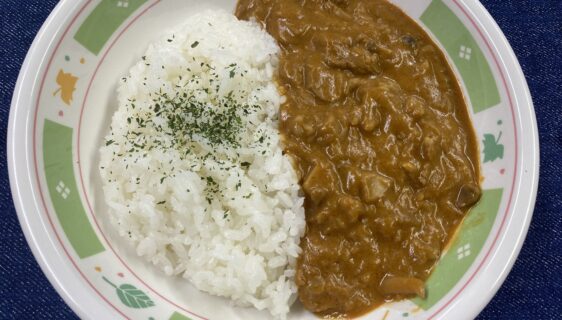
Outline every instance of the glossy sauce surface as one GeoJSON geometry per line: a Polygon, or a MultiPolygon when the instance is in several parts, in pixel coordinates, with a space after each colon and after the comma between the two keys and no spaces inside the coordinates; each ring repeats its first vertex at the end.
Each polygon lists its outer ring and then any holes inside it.
{"type": "Polygon", "coordinates": [[[299,298],[306,308],[321,315],[354,316],[366,312],[386,301],[425,294],[424,283],[458,225],[480,196],[477,145],[465,102],[457,80],[441,51],[418,25],[397,8],[382,0],[239,0],[236,13],[239,18],[258,20],[278,42],[282,49],[278,74],[279,87],[288,99],[281,107],[280,127],[286,151],[294,160],[305,196],[307,231],[301,242],[302,253],[298,261],[296,281],[299,289],[299,298]]]}

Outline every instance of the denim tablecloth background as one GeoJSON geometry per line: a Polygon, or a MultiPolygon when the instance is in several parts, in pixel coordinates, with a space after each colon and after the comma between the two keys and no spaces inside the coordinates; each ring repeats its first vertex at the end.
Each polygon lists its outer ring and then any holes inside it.
{"type": "MultiPolygon", "coordinates": [[[[534,215],[526,241],[512,271],[495,297],[481,314],[478,319],[562,319],[562,178],[562,64],[562,0],[481,0],[496,20],[508,38],[522,66],[532,93],[539,125],[541,148],[541,172],[538,198],[534,215]]],[[[6,155],[6,133],[11,97],[20,68],[26,53],[37,32],[57,1],[53,0],[0,0],[0,102],[0,319],[73,319],[77,318],[56,293],[39,268],[25,240],[17,219],[9,189],[6,155]]]]}

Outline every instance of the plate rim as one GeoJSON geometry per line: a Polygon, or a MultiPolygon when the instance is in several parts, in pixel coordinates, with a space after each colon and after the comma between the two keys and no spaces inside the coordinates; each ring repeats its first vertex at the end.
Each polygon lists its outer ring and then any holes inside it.
{"type": "MultiPolygon", "coordinates": [[[[34,257],[43,273],[65,303],[82,319],[94,319],[99,315],[92,306],[87,307],[92,301],[86,302],[82,299],[90,296],[82,293],[89,291],[72,289],[67,277],[72,277],[75,284],[81,288],[91,289],[84,285],[82,278],[78,278],[74,270],[62,277],[56,268],[67,266],[73,262],[68,263],[69,258],[60,256],[60,248],[51,241],[53,235],[47,230],[44,216],[40,214],[41,210],[36,200],[38,196],[35,191],[31,165],[31,151],[28,142],[30,141],[27,123],[31,120],[30,112],[33,107],[33,98],[22,91],[28,82],[34,93],[40,74],[33,71],[39,70],[46,61],[49,53],[54,50],[55,42],[59,40],[57,36],[68,20],[71,13],[88,0],[73,1],[69,0],[61,0],[57,4],[39,30],[28,50],[18,76],[10,107],[7,140],[7,155],[10,186],[13,201],[21,228],[34,257]],[[25,145],[18,144],[18,133],[22,134],[25,145]],[[17,126],[20,121],[25,121],[24,125],[17,126]],[[33,232],[40,229],[43,233],[33,232]],[[32,203],[26,203],[29,197],[32,203]]],[[[108,308],[100,299],[96,303],[96,307],[102,307],[98,311],[108,308]]]]}
{"type": "MultiPolygon", "coordinates": [[[[33,172],[31,168],[28,123],[33,101],[31,96],[21,90],[31,87],[34,93],[39,75],[35,71],[42,67],[54,49],[54,43],[59,39],[60,31],[69,21],[68,16],[74,12],[78,7],[91,0],[72,1],[64,0],[57,4],[37,34],[26,56],[18,77],[11,104],[8,127],[7,148],[9,178],[13,200],[21,227],[36,260],[49,281],[67,304],[82,318],[94,318],[99,316],[100,309],[93,309],[93,303],[98,308],[102,306],[114,316],[116,310],[111,309],[97,297],[92,301],[84,301],[85,297],[91,296],[90,291],[81,290],[79,295],[72,291],[68,274],[62,275],[55,267],[59,264],[69,266],[68,259],[59,255],[61,249],[51,241],[53,236],[46,228],[44,218],[36,202],[37,197],[32,176],[25,174],[33,172]],[[33,221],[34,214],[38,214],[39,219],[33,221]],[[23,138],[24,144],[17,144],[23,138]],[[37,230],[45,232],[40,234],[37,230]]],[[[524,75],[517,59],[505,36],[493,18],[478,0],[453,0],[469,10],[471,15],[483,29],[498,55],[502,66],[505,67],[510,89],[515,92],[517,123],[517,127],[523,128],[523,113],[530,117],[525,122],[531,126],[523,132],[527,134],[521,137],[520,146],[521,162],[520,169],[516,171],[515,198],[510,212],[521,211],[523,216],[522,225],[515,229],[510,225],[515,215],[511,215],[496,247],[491,249],[493,254],[509,249],[507,263],[497,264],[495,269],[501,269],[491,285],[473,281],[471,288],[482,286],[488,289],[486,294],[475,295],[471,315],[476,316],[493,297],[511,270],[521,249],[528,230],[533,213],[538,187],[540,158],[537,122],[531,95],[524,75]],[[506,244],[505,239],[511,231],[517,241],[506,244]],[[530,197],[521,194],[524,189],[530,193],[530,197]],[[530,153],[524,153],[525,148],[532,149],[530,153]],[[507,65],[516,66],[507,71],[507,65]],[[517,86],[521,91],[515,91],[517,86]]],[[[463,318],[467,316],[465,309],[463,314],[454,311],[459,309],[458,301],[441,309],[438,318],[455,315],[463,318]]],[[[485,267],[492,268],[496,257],[484,262],[485,267]]],[[[83,287],[87,284],[79,277],[78,282],[74,282],[74,286],[83,287]]]]}

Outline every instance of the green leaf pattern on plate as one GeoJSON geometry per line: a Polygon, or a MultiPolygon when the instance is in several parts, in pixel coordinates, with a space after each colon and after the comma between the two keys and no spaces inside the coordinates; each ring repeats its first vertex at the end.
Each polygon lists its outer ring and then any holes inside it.
{"type": "Polygon", "coordinates": [[[131,308],[140,309],[144,308],[148,308],[154,306],[155,304],[142,290],[138,289],[134,286],[129,284],[123,284],[118,287],[106,278],[106,277],[102,277],[106,282],[116,289],[117,294],[122,303],[131,308]]]}
{"type": "Polygon", "coordinates": [[[503,159],[504,153],[504,145],[500,143],[502,133],[501,130],[497,138],[492,134],[484,134],[484,140],[482,141],[484,145],[483,154],[484,152],[484,163],[488,162],[492,162],[498,159],[503,159]]]}

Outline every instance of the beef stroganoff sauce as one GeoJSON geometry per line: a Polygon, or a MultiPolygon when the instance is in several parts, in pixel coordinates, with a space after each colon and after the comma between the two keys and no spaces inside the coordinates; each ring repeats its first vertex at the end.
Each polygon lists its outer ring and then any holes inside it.
{"type": "Polygon", "coordinates": [[[300,244],[302,251],[297,264],[296,280],[300,300],[306,308],[321,315],[338,316],[358,316],[388,301],[425,294],[424,283],[456,229],[468,211],[481,197],[477,144],[465,101],[457,80],[443,53],[422,28],[392,4],[382,0],[240,0],[236,12],[238,18],[258,21],[277,40],[282,52],[277,76],[280,88],[287,98],[280,111],[280,126],[285,152],[292,157],[304,192],[307,230],[300,244]]]}

